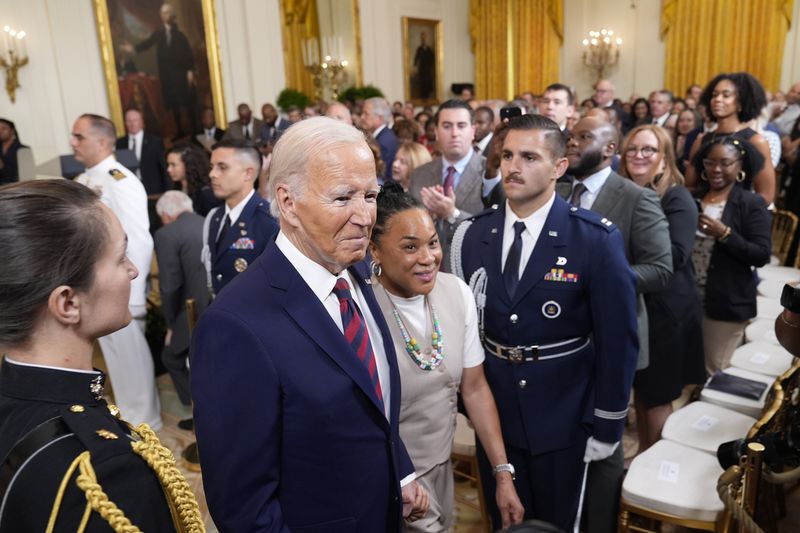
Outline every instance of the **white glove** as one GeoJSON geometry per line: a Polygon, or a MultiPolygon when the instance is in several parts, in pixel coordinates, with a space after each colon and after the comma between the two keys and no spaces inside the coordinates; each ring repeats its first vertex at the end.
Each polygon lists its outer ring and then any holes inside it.
{"type": "Polygon", "coordinates": [[[592,436],[587,440],[584,458],[584,462],[589,463],[587,462],[599,461],[607,458],[611,456],[619,445],[619,441],[614,443],[608,443],[596,440],[592,436]]]}

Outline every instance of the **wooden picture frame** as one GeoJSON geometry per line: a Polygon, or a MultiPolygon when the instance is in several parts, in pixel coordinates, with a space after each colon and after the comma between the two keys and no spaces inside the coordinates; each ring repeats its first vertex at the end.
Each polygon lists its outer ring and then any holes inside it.
{"type": "Polygon", "coordinates": [[[443,80],[443,49],[442,22],[438,20],[423,19],[408,17],[402,17],[403,54],[405,95],[406,101],[410,101],[417,105],[437,104],[442,98],[444,93],[443,80]]]}
{"type": "Polygon", "coordinates": [[[213,108],[217,128],[227,127],[220,62],[219,43],[214,0],[172,0],[170,4],[174,17],[169,33],[164,28],[162,7],[164,0],[92,0],[109,103],[110,119],[115,123],[119,137],[125,134],[123,111],[133,107],[142,110],[147,130],[161,135],[167,143],[179,139],[190,139],[200,127],[200,112],[205,107],[213,108]]]}

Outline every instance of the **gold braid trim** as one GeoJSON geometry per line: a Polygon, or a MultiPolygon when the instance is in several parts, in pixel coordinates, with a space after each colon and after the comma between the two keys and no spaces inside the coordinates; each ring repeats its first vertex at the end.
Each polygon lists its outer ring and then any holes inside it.
{"type": "MultiPolygon", "coordinates": [[[[142,440],[132,442],[133,451],[143,459],[156,474],[165,492],[177,533],[205,533],[205,529],[196,499],[186,480],[176,466],[173,454],[161,444],[155,432],[146,424],[142,424],[136,428],[131,428],[142,440]]],[[[101,515],[116,533],[141,533],[140,529],[131,523],[122,510],[111,501],[98,482],[96,474],[91,464],[90,451],[85,451],[75,458],[66,472],[59,487],[47,526],[46,533],[52,533],[55,525],[68,482],[77,469],[79,473],[75,483],[86,494],[87,506],[77,530],[81,533],[86,529],[92,509],[101,515]]]]}
{"type": "Polygon", "coordinates": [[[176,465],[175,459],[171,451],[162,445],[154,431],[146,424],[141,424],[135,430],[142,440],[133,442],[132,445],[135,452],[142,457],[156,474],[167,496],[173,516],[176,528],[179,533],[205,533],[205,528],[202,520],[197,501],[185,478],[176,465]]]}

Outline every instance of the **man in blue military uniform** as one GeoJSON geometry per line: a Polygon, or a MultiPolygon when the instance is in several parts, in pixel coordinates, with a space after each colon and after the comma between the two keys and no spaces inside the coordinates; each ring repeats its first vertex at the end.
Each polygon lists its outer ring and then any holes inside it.
{"type": "MultiPolygon", "coordinates": [[[[476,296],[486,357],[485,373],[496,400],[508,456],[516,475],[515,485],[528,517],[545,520],[567,530],[573,527],[587,463],[610,456],[621,441],[638,349],[636,310],[635,278],[627,262],[620,233],[612,223],[587,210],[572,207],[555,194],[555,181],[566,171],[565,144],[558,125],[543,116],[527,115],[511,119],[502,154],[501,171],[507,201],[464,222],[457,230],[453,245],[453,271],[468,282],[476,296]]],[[[480,454],[486,493],[494,494],[492,473],[506,469],[509,465],[488,465],[484,454],[480,454]]],[[[496,527],[500,524],[496,509],[491,510],[496,527]]]]}
{"type": "Polygon", "coordinates": [[[210,182],[214,195],[225,202],[225,206],[211,210],[205,219],[203,258],[212,288],[215,295],[239,273],[244,272],[265,248],[269,241],[273,240],[279,229],[276,221],[269,213],[268,203],[254,191],[254,182],[259,175],[261,164],[261,154],[252,142],[239,139],[222,140],[214,146],[211,158],[210,182]]]}

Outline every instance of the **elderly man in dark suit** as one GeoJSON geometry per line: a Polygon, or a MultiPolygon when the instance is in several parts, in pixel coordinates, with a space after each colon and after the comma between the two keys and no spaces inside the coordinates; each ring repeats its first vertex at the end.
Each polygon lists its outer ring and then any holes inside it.
{"type": "Polygon", "coordinates": [[[130,149],[135,155],[139,163],[139,167],[136,173],[142,182],[148,197],[155,197],[170,189],[171,184],[166,171],[164,147],[161,137],[145,132],[143,114],[137,109],[128,109],[125,114],[126,135],[118,138],[116,142],[116,150],[130,149]]]}
{"type": "Polygon", "coordinates": [[[473,150],[473,142],[475,134],[474,113],[467,103],[458,99],[444,101],[433,118],[436,128],[436,138],[443,156],[417,168],[410,176],[409,193],[422,202],[435,218],[443,252],[443,270],[449,270],[450,260],[450,246],[457,224],[484,209],[482,197],[487,195],[495,184],[488,181],[484,184],[485,158],[473,150]]]}
{"type": "Polygon", "coordinates": [[[168,191],[157,202],[156,209],[163,225],[155,234],[154,240],[159,272],[159,286],[162,309],[168,327],[161,358],[172,379],[181,403],[187,406],[191,404],[191,399],[187,361],[190,341],[190,331],[186,310],[186,299],[194,299],[197,317],[203,313],[211,300],[205,268],[199,259],[203,246],[202,235],[204,218],[194,213],[191,197],[180,191],[168,191]]]}
{"type": "Polygon", "coordinates": [[[270,169],[271,212],[280,220],[280,232],[254,264],[231,281],[210,306],[199,323],[192,344],[192,387],[197,437],[209,510],[221,531],[332,533],[336,532],[400,532],[402,516],[422,516],[427,511],[427,494],[414,479],[414,468],[398,433],[400,380],[391,334],[369,284],[370,274],[364,260],[371,230],[375,222],[378,187],[373,155],[359,130],[326,117],[313,117],[291,126],[276,143],[270,169]]]}
{"type": "MultiPolygon", "coordinates": [[[[648,325],[643,293],[667,288],[672,274],[672,261],[668,222],[661,208],[659,197],[651,190],[643,188],[613,172],[610,167],[618,145],[618,133],[615,127],[601,119],[592,117],[580,120],[572,130],[567,144],[568,172],[575,178],[569,197],[570,204],[600,213],[617,226],[622,234],[626,256],[636,277],[637,300],[637,317],[639,337],[639,368],[646,368],[648,361],[648,325]]],[[[623,471],[623,458],[621,446],[617,446],[607,460],[591,464],[587,481],[587,516],[590,533],[611,531],[615,529],[619,487],[623,471]]]]}

